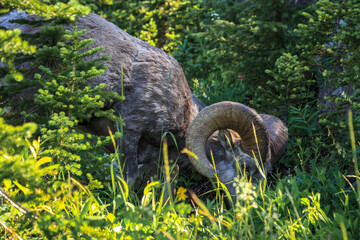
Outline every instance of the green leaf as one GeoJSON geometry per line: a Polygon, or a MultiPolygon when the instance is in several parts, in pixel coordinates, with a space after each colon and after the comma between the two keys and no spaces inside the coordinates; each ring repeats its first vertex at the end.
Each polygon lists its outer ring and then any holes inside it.
{"type": "Polygon", "coordinates": [[[158,181],[154,181],[156,182],[152,182],[147,185],[144,189],[144,195],[147,195],[149,191],[151,191],[154,187],[159,186],[160,182],[158,181]]]}
{"type": "Polygon", "coordinates": [[[41,169],[43,170],[41,171],[48,172],[49,172],[55,169],[57,170],[60,166],[60,164],[53,164],[55,165],[51,165],[41,169]]]}
{"type": "Polygon", "coordinates": [[[142,197],[141,204],[143,206],[148,206],[150,204],[153,194],[152,192],[147,192],[147,194],[144,194],[143,199],[142,197]]]}
{"type": "Polygon", "coordinates": [[[127,183],[124,179],[119,176],[116,177],[121,181],[121,185],[119,182],[119,186],[120,186],[125,202],[128,198],[129,194],[129,188],[127,183]]]}
{"type": "Polygon", "coordinates": [[[3,180],[4,188],[6,191],[11,188],[12,184],[12,181],[9,179],[5,179],[3,180]]]}
{"type": "Polygon", "coordinates": [[[109,213],[108,212],[107,217],[112,224],[116,219],[115,215],[111,213],[109,213]]]}
{"type": "Polygon", "coordinates": [[[31,190],[17,182],[17,181],[12,182],[26,195],[31,194],[32,192],[31,190]]]}
{"type": "Polygon", "coordinates": [[[89,210],[91,206],[92,200],[94,199],[90,198],[88,199],[87,199],[82,209],[80,214],[80,218],[83,219],[85,215],[89,210]]]}
{"type": "Polygon", "coordinates": [[[51,157],[44,157],[42,158],[36,162],[35,166],[38,168],[39,167],[44,164],[52,161],[51,157]]]}

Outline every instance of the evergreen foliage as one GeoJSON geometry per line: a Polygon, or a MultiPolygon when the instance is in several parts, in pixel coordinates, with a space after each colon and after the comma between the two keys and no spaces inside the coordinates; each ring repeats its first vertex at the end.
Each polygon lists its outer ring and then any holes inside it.
{"type": "Polygon", "coordinates": [[[82,51],[91,47],[88,45],[94,41],[92,39],[78,40],[87,30],[78,31],[75,26],[74,32],[66,31],[64,37],[67,42],[59,42],[58,45],[60,48],[60,57],[62,61],[62,65],[59,71],[53,71],[41,65],[40,68],[45,74],[45,78],[38,74],[34,77],[40,82],[41,88],[35,102],[44,107],[49,112],[54,109],[65,112],[67,116],[74,117],[80,121],[89,120],[92,116],[101,117],[106,117],[114,121],[118,120],[113,113],[113,110],[99,111],[99,109],[103,108],[106,101],[111,102],[121,98],[115,93],[104,90],[106,84],[101,84],[92,88],[88,82],[88,80],[103,74],[108,67],[100,63],[110,58],[104,55],[97,59],[83,61],[87,58],[104,49],[102,46],[85,51],[82,51]]]}
{"type": "MultiPolygon", "coordinates": [[[[350,109],[354,114],[355,135],[359,135],[359,98],[358,94],[359,82],[357,70],[359,52],[357,35],[359,20],[356,13],[360,4],[356,1],[345,2],[335,1],[318,1],[301,14],[307,18],[293,30],[297,40],[293,49],[279,58],[275,64],[275,68],[266,70],[266,72],[272,78],[263,85],[259,86],[256,92],[256,99],[252,101],[260,109],[268,109],[293,123],[298,122],[297,117],[290,119],[295,109],[313,109],[314,114],[313,119],[318,119],[317,130],[310,133],[310,142],[303,139],[302,146],[312,143],[313,134],[322,135],[326,132],[331,133],[326,141],[334,147],[333,151],[325,150],[330,145],[323,145],[324,156],[328,153],[330,160],[337,156],[344,159],[340,165],[342,169],[352,168],[352,162],[348,160],[351,151],[345,150],[349,147],[348,134],[348,122],[347,113],[350,109]]],[[[328,161],[324,160],[323,165],[327,165],[328,161]]],[[[293,136],[300,137],[299,132],[293,136]]]]}
{"type": "MultiPolygon", "coordinates": [[[[75,1],[28,1],[6,0],[0,3],[2,14],[12,8],[21,9],[44,18],[28,24],[42,28],[37,34],[24,36],[17,30],[0,30],[0,53],[3,78],[0,85],[0,107],[27,111],[19,122],[19,117],[0,109],[0,234],[6,238],[43,239],[266,239],[359,239],[360,210],[360,189],[358,168],[360,122],[359,113],[359,45],[360,1],[319,0],[314,3],[310,1],[275,1],[253,0],[247,1],[209,0],[187,1],[169,0],[159,1],[151,0],[143,1],[81,0],[81,6],[75,1]],[[275,173],[255,187],[244,179],[236,178],[237,203],[230,209],[224,210],[225,201],[220,197],[202,202],[195,193],[180,186],[175,198],[165,205],[163,199],[166,188],[151,179],[141,193],[134,193],[117,173],[114,162],[120,158],[120,153],[106,155],[99,149],[110,143],[110,139],[91,135],[82,131],[80,125],[95,117],[105,117],[121,124],[121,119],[110,110],[103,109],[107,102],[122,100],[123,96],[105,91],[106,85],[90,86],[86,81],[103,73],[107,69],[102,63],[109,58],[100,55],[101,47],[90,49],[91,39],[83,39],[84,31],[65,31],[63,27],[81,15],[89,13],[91,8],[131,34],[173,54],[182,65],[193,92],[208,104],[224,100],[233,100],[253,105],[258,111],[272,114],[286,120],[290,137],[285,156],[275,168],[275,173]],[[36,97],[12,103],[27,88],[37,92],[36,97]],[[23,123],[24,119],[38,123],[23,123]]],[[[199,177],[187,176],[186,180],[179,178],[178,184],[195,189],[199,184],[199,177]]],[[[222,196],[219,182],[214,182],[216,196],[222,196]]],[[[121,133],[115,133],[112,140],[121,138],[121,133]]]]}
{"type": "Polygon", "coordinates": [[[267,80],[266,84],[258,86],[256,93],[257,99],[256,105],[258,109],[267,109],[267,113],[285,117],[285,122],[288,118],[289,112],[289,107],[304,106],[312,102],[316,106],[315,99],[317,94],[315,90],[316,84],[314,79],[306,79],[307,74],[304,73],[309,70],[309,69],[304,62],[300,62],[297,55],[293,56],[289,53],[284,53],[276,62],[273,70],[268,70],[265,72],[271,76],[271,80],[267,80]]]}
{"type": "MultiPolygon", "coordinates": [[[[360,49],[359,48],[359,25],[360,21],[359,12],[360,3],[357,1],[318,1],[315,8],[308,12],[302,14],[307,18],[308,24],[300,24],[296,32],[303,37],[302,42],[296,46],[301,52],[301,57],[307,60],[312,71],[316,71],[319,84],[326,91],[325,100],[319,103],[325,104],[322,108],[327,109],[321,116],[321,123],[335,132],[341,132],[347,129],[348,124],[345,115],[346,111],[350,109],[355,113],[355,130],[360,128],[359,115],[360,108],[359,95],[360,83],[358,66],[360,49]]],[[[360,133],[356,130],[356,134],[360,133]]]]}
{"type": "MultiPolygon", "coordinates": [[[[77,125],[88,121],[93,117],[104,117],[121,124],[121,119],[115,115],[112,109],[106,110],[102,110],[106,102],[110,103],[124,98],[113,92],[104,91],[105,84],[101,84],[93,88],[87,81],[102,74],[108,68],[100,62],[110,59],[103,55],[99,58],[91,59],[88,58],[105,48],[99,47],[88,50],[93,40],[89,39],[80,40],[80,38],[87,30],[78,31],[76,25],[73,32],[66,30],[64,35],[65,41],[57,44],[60,48],[60,57],[62,61],[59,68],[53,71],[43,66],[38,67],[46,74],[42,77],[39,73],[34,76],[39,83],[41,87],[35,97],[35,102],[40,108],[41,115],[45,117],[45,123],[41,130],[43,137],[48,140],[47,143],[48,149],[42,154],[53,156],[54,163],[61,163],[62,168],[61,173],[71,172],[76,175],[81,175],[79,160],[82,158],[78,155],[82,152],[98,150],[106,145],[112,143],[110,137],[96,137],[89,134],[82,134],[77,125]],[[95,145],[88,141],[90,140],[96,141],[95,145]]],[[[38,113],[27,116],[35,120],[39,119],[38,113]]],[[[116,138],[120,135],[114,133],[116,138]]]]}
{"type": "Polygon", "coordinates": [[[15,58],[19,53],[26,54],[33,54],[35,51],[35,46],[29,45],[27,41],[23,41],[20,37],[21,32],[19,29],[11,30],[4,30],[0,29],[0,60],[5,63],[7,63],[7,69],[5,70],[5,74],[9,74],[6,79],[12,78],[17,81],[21,81],[23,79],[23,75],[18,71],[16,70],[14,64],[15,58]]]}
{"type": "MultiPolygon", "coordinates": [[[[43,64],[50,67],[54,68],[60,60],[59,56],[60,52],[59,46],[57,46],[57,42],[63,40],[64,31],[63,26],[59,25],[64,21],[59,21],[55,20],[50,22],[49,25],[43,26],[37,34],[21,36],[22,38],[27,40],[31,44],[37,46],[36,52],[28,57],[21,54],[13,55],[14,59],[14,64],[24,66],[17,70],[22,76],[26,76],[20,81],[18,81],[12,77],[6,77],[6,84],[2,84],[0,87],[0,91],[2,98],[0,105],[3,107],[11,107],[16,108],[19,112],[22,110],[27,111],[35,106],[33,96],[26,96],[26,94],[33,94],[24,92],[25,89],[36,89],[40,87],[39,81],[33,80],[34,73],[38,72],[38,67],[43,64]],[[21,95],[24,97],[13,97],[21,95]]],[[[29,21],[25,23],[35,27],[44,25],[44,21],[41,20],[37,21],[29,21]]],[[[17,123],[21,117],[16,114],[12,114],[15,116],[9,115],[6,116],[8,120],[17,123]]]]}
{"type": "Polygon", "coordinates": [[[298,22],[303,18],[300,14],[300,10],[305,7],[296,5],[292,2],[284,1],[263,1],[259,0],[249,1],[205,1],[204,6],[210,13],[203,22],[203,28],[193,34],[192,42],[179,47],[180,62],[184,67],[187,78],[195,81],[189,81],[195,92],[199,92],[207,104],[224,100],[231,100],[241,102],[256,101],[255,92],[258,86],[262,86],[271,79],[265,72],[266,69],[273,69],[278,58],[294,46],[296,41],[293,30],[298,22]],[[182,52],[191,54],[189,58],[184,58],[182,52]]]}
{"type": "Polygon", "coordinates": [[[41,181],[39,174],[39,170],[37,169],[34,161],[23,161],[24,157],[29,156],[26,150],[28,146],[28,142],[31,138],[36,129],[36,124],[32,123],[27,123],[21,126],[12,126],[6,124],[3,118],[0,118],[0,160],[0,169],[3,169],[0,173],[0,179],[10,179],[15,180],[24,186],[30,183],[34,186],[38,186],[41,181]]]}
{"type": "MultiPolygon", "coordinates": [[[[6,63],[5,68],[1,65],[0,77],[4,77],[7,73],[6,84],[0,84],[0,93],[1,97],[0,106],[5,107],[14,107],[19,110],[25,110],[31,108],[34,104],[32,99],[25,99],[14,101],[14,97],[23,94],[24,89],[28,89],[32,87],[39,87],[38,82],[32,81],[33,75],[38,70],[38,66],[43,65],[54,67],[59,60],[59,48],[56,43],[63,40],[64,31],[62,25],[69,24],[79,16],[89,13],[90,8],[86,6],[80,5],[75,1],[71,1],[67,4],[60,2],[51,3],[42,1],[28,1],[24,2],[18,1],[6,1],[0,3],[0,6],[9,9],[4,9],[3,14],[9,11],[13,8],[20,10],[25,10],[30,14],[34,14],[41,17],[32,21],[17,20],[16,23],[29,25],[35,27],[43,27],[40,31],[33,35],[21,35],[20,29],[10,30],[6,30],[10,35],[6,36],[5,31],[2,37],[1,44],[1,49],[6,48],[6,50],[1,50],[1,60],[6,63]],[[15,66],[23,66],[14,72],[15,66]],[[11,35],[15,35],[10,39],[5,40],[11,35]],[[30,56],[24,56],[24,54],[33,54],[30,56]],[[35,46],[38,47],[35,53],[35,46]]],[[[13,122],[17,123],[20,119],[18,115],[12,116],[6,115],[7,118],[11,117],[13,122]]]]}
{"type": "Polygon", "coordinates": [[[28,1],[18,0],[3,0],[0,4],[3,8],[9,8],[21,10],[25,11],[30,14],[35,15],[49,19],[61,16],[61,17],[69,19],[72,21],[76,20],[77,17],[83,15],[88,15],[90,12],[90,7],[82,5],[76,0],[69,0],[66,4],[62,1],[57,1],[35,0],[28,1]]]}
{"type": "Polygon", "coordinates": [[[203,1],[204,0],[199,0],[195,1],[191,0],[182,1],[178,0],[147,0],[145,1],[130,0],[126,1],[115,1],[111,6],[102,6],[101,9],[98,3],[99,13],[133,36],[138,38],[169,53],[173,53],[178,48],[178,44],[182,44],[187,34],[190,30],[195,31],[201,28],[199,19],[203,17],[203,11],[199,8],[203,1]]]}

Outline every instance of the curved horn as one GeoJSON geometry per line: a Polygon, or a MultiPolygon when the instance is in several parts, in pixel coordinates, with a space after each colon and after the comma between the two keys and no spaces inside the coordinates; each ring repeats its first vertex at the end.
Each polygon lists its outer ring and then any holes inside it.
{"type": "Polygon", "coordinates": [[[271,160],[272,164],[274,164],[283,156],[285,152],[288,139],[288,129],[280,119],[271,115],[264,114],[260,114],[268,130],[270,139],[271,156],[271,160]]]}
{"type": "Polygon", "coordinates": [[[196,155],[200,159],[198,160],[189,155],[190,161],[197,171],[203,175],[214,179],[215,170],[206,155],[206,143],[210,135],[217,130],[224,129],[231,129],[237,132],[240,136],[242,140],[242,150],[251,156],[253,156],[252,150],[256,154],[257,158],[267,162],[270,157],[270,143],[268,131],[260,115],[256,113],[256,111],[240,103],[228,102],[221,102],[209,106],[203,109],[193,120],[190,125],[186,135],[186,147],[196,155]],[[258,151],[252,123],[253,123],[256,130],[256,136],[259,148],[259,151],[258,151]]]}

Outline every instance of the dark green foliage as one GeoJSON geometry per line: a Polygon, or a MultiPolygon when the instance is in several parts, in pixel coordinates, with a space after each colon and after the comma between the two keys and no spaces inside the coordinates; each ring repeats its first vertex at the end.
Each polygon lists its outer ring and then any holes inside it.
{"type": "Polygon", "coordinates": [[[103,50],[103,47],[99,47],[83,52],[81,51],[88,48],[93,39],[88,39],[79,41],[79,37],[85,33],[85,29],[78,32],[75,26],[74,34],[67,30],[65,37],[67,41],[58,43],[60,50],[60,56],[63,65],[60,71],[53,71],[40,65],[40,69],[46,74],[46,78],[42,78],[38,73],[35,78],[40,82],[41,86],[39,93],[36,97],[36,103],[43,107],[48,111],[55,109],[58,111],[64,111],[69,118],[73,116],[80,121],[88,120],[93,116],[109,118],[115,122],[116,118],[112,110],[98,111],[103,108],[106,101],[111,102],[116,99],[118,100],[121,98],[115,93],[103,91],[106,86],[102,84],[93,88],[89,85],[88,80],[103,74],[107,67],[100,62],[110,59],[104,55],[98,59],[84,61],[84,59],[98,52],[103,50]]]}
{"type": "Polygon", "coordinates": [[[305,105],[305,107],[298,108],[290,106],[289,113],[290,117],[289,115],[288,127],[290,134],[299,137],[303,138],[301,137],[312,139],[317,136],[319,136],[319,132],[318,130],[319,126],[318,121],[318,115],[319,113],[317,109],[309,105],[305,105]]]}
{"type": "Polygon", "coordinates": [[[5,0],[0,3],[1,8],[9,8],[22,10],[34,15],[40,16],[46,18],[44,19],[49,19],[59,17],[70,19],[72,21],[76,20],[77,16],[86,15],[90,13],[90,7],[79,4],[77,0],[72,0],[58,1],[56,0],[52,1],[34,0],[30,1],[14,0],[5,0]]]}
{"type": "Polygon", "coordinates": [[[15,69],[14,62],[16,57],[18,53],[27,54],[32,54],[35,50],[35,46],[29,45],[27,41],[23,41],[20,37],[21,31],[17,29],[13,30],[0,30],[0,61],[7,63],[5,70],[0,76],[6,76],[6,80],[9,81],[11,80],[20,81],[23,79],[23,75],[15,69]]]}
{"type": "MultiPolygon", "coordinates": [[[[115,122],[121,123],[121,119],[115,115],[113,110],[102,110],[106,102],[110,103],[116,100],[124,99],[116,93],[104,91],[105,84],[101,84],[93,88],[88,81],[88,80],[103,74],[107,67],[100,62],[110,59],[104,55],[92,60],[88,58],[96,53],[103,50],[103,47],[94,48],[89,50],[89,45],[94,40],[90,39],[78,40],[87,30],[78,31],[76,25],[73,32],[66,30],[64,37],[66,42],[58,42],[57,46],[60,48],[60,57],[61,59],[60,68],[53,71],[40,65],[40,69],[46,74],[42,78],[40,74],[35,74],[35,76],[41,87],[35,97],[35,103],[40,107],[43,117],[40,121],[45,125],[41,130],[42,135],[47,141],[48,149],[41,154],[46,155],[52,155],[54,163],[60,163],[61,167],[61,173],[65,174],[67,172],[80,176],[81,174],[79,161],[81,160],[79,153],[93,151],[101,148],[110,143],[110,138],[98,137],[83,133],[78,128],[79,123],[88,121],[93,117],[105,117],[115,122]],[[95,141],[95,145],[88,140],[95,141]]],[[[28,115],[35,120],[39,118],[39,114],[34,115],[28,115]]],[[[115,137],[120,136],[116,133],[115,137]]]]}
{"type": "Polygon", "coordinates": [[[257,104],[256,103],[257,109],[263,110],[267,109],[268,113],[280,116],[284,116],[285,121],[287,121],[289,112],[289,107],[296,106],[303,106],[312,102],[316,105],[314,101],[317,94],[316,91],[315,79],[306,79],[306,73],[309,69],[304,63],[299,61],[298,56],[293,56],[289,53],[284,53],[276,62],[273,70],[268,70],[265,72],[271,76],[271,80],[268,80],[264,85],[260,85],[256,90],[257,104]]]}
{"type": "MultiPolygon", "coordinates": [[[[311,70],[317,71],[317,76],[326,92],[325,101],[320,102],[326,106],[320,106],[327,110],[321,116],[321,123],[330,128],[333,132],[338,130],[343,131],[347,128],[347,123],[345,114],[348,109],[352,109],[355,117],[355,129],[359,129],[360,125],[358,116],[359,106],[359,89],[360,85],[358,61],[359,63],[359,25],[360,21],[359,12],[360,3],[357,1],[320,1],[316,3],[316,8],[312,11],[307,12],[302,14],[308,19],[308,24],[301,24],[296,31],[299,35],[303,36],[303,41],[297,47],[301,52],[301,56],[308,61],[311,70]]],[[[360,131],[356,130],[357,135],[360,131]]]]}
{"type": "MultiPolygon", "coordinates": [[[[114,1],[112,5],[107,6],[98,1],[99,14],[103,16],[133,36],[145,41],[152,45],[162,49],[169,53],[173,53],[178,48],[178,44],[182,44],[189,31],[198,31],[200,28],[201,19],[204,15],[204,11],[200,9],[203,0],[192,1],[188,0],[184,1],[176,0],[164,0],[160,1],[156,0],[147,0],[145,1],[131,0],[125,1],[114,1]]],[[[94,2],[88,0],[85,2],[94,2]]]]}
{"type": "Polygon", "coordinates": [[[30,160],[26,161],[22,159],[30,154],[27,151],[28,145],[28,141],[32,136],[36,129],[36,124],[32,123],[27,123],[21,126],[13,126],[5,124],[4,119],[0,118],[0,163],[0,169],[3,169],[0,172],[0,179],[2,180],[6,179],[18,181],[20,184],[25,185],[29,182],[32,184],[32,187],[36,186],[42,181],[39,175],[39,171],[35,165],[35,162],[30,160]]]}
{"type": "MultiPolygon", "coordinates": [[[[204,203],[197,201],[194,193],[183,193],[185,200],[179,200],[179,193],[173,202],[163,206],[161,191],[165,190],[160,183],[150,181],[143,191],[143,196],[134,194],[117,172],[116,166],[112,164],[121,154],[105,155],[100,148],[110,141],[79,130],[79,125],[94,117],[106,117],[121,124],[120,120],[111,110],[103,109],[107,102],[122,100],[120,96],[105,91],[105,85],[91,86],[86,81],[101,74],[107,69],[102,64],[108,57],[93,58],[102,48],[88,49],[91,40],[80,40],[83,31],[65,32],[62,26],[70,23],[61,18],[37,22],[38,26],[47,23],[38,34],[21,37],[39,48],[34,55],[23,56],[27,48],[20,44],[16,56],[5,51],[11,48],[0,47],[2,60],[13,66],[15,71],[3,70],[9,76],[7,86],[0,86],[0,101],[3,106],[27,111],[26,118],[38,123],[37,134],[35,124],[9,126],[0,117],[0,170],[0,186],[13,199],[23,204],[40,216],[37,221],[29,214],[22,214],[0,196],[0,234],[4,233],[4,224],[24,238],[73,239],[117,239],[131,237],[135,239],[344,239],[359,239],[359,192],[350,185],[359,177],[356,171],[357,157],[360,152],[358,144],[350,148],[347,112],[350,108],[354,114],[355,144],[359,134],[359,35],[359,1],[322,0],[312,4],[294,5],[295,1],[215,1],[140,1],[82,0],[90,7],[131,34],[173,54],[183,67],[193,92],[208,104],[224,100],[233,100],[252,105],[259,112],[269,113],[286,120],[290,137],[286,154],[274,168],[273,176],[268,176],[268,184],[263,182],[256,188],[242,179],[236,179],[239,202],[231,209],[225,210],[222,198],[206,199],[204,203]],[[37,93],[35,101],[25,100],[11,105],[14,94],[20,93],[31,86],[37,93]],[[15,70],[16,65],[33,61],[26,68],[15,70]],[[25,77],[22,82],[14,81],[17,71],[25,77]],[[38,140],[29,141],[34,133],[42,136],[38,140]],[[324,89],[327,94],[326,101],[322,100],[324,89]]],[[[64,5],[45,7],[50,3],[39,1],[37,8],[30,10],[48,18],[58,14],[64,5]]],[[[21,43],[14,30],[7,35],[0,35],[0,43],[21,43]]],[[[187,177],[183,186],[199,186],[198,178],[185,173],[187,177]]],[[[79,13],[74,6],[75,1],[70,1],[67,17],[79,13]]],[[[214,182],[216,196],[222,196],[219,182],[214,182]]],[[[20,6],[22,2],[8,0],[6,6],[20,6]]],[[[14,120],[19,117],[5,113],[4,118],[14,120]]],[[[18,8],[29,9],[31,5],[25,4],[18,8]]]]}
{"type": "Polygon", "coordinates": [[[299,131],[293,132],[290,136],[297,138],[302,138],[302,148],[308,144],[319,146],[320,158],[311,155],[310,158],[320,159],[318,163],[322,166],[336,166],[343,171],[352,171],[353,165],[349,149],[347,111],[352,110],[354,114],[354,122],[355,134],[359,135],[359,98],[357,89],[359,88],[358,70],[357,66],[359,52],[357,34],[359,20],[354,13],[359,7],[359,3],[355,1],[319,1],[301,14],[306,17],[306,21],[298,25],[294,32],[298,36],[296,44],[292,54],[285,54],[277,60],[274,70],[266,70],[273,78],[267,85],[258,87],[257,94],[259,101],[258,107],[266,107],[277,110],[279,115],[288,120],[290,130],[303,128],[303,132],[299,131]],[[315,120],[315,127],[310,127],[306,119],[294,115],[294,109],[301,109],[302,107],[305,112],[306,108],[314,110],[306,112],[315,120]],[[314,144],[314,135],[321,138],[322,144],[314,144]]]}
{"type": "MultiPolygon", "coordinates": [[[[63,26],[59,25],[64,21],[45,21],[28,21],[24,23],[33,26],[39,25],[38,27],[44,24],[49,24],[41,28],[40,31],[32,35],[21,36],[32,44],[38,46],[36,51],[33,55],[29,56],[18,55],[15,59],[15,65],[19,65],[26,66],[17,70],[26,77],[21,81],[16,81],[16,79],[10,78],[7,79],[7,84],[2,84],[0,87],[0,93],[2,97],[1,106],[11,106],[15,108],[14,115],[8,115],[7,119],[16,124],[21,118],[18,113],[22,111],[29,111],[29,109],[34,109],[34,103],[32,95],[35,90],[40,87],[39,81],[33,79],[34,73],[38,72],[38,67],[41,65],[45,65],[49,67],[54,68],[59,61],[60,50],[56,43],[63,40],[64,31],[63,26]],[[17,97],[20,95],[24,95],[21,97],[17,97]],[[35,89],[32,91],[28,89],[35,89]]],[[[17,23],[21,23],[18,20],[17,23]]]]}
{"type": "Polygon", "coordinates": [[[209,10],[207,18],[202,25],[202,29],[195,33],[191,43],[179,48],[182,52],[178,51],[176,56],[184,67],[185,73],[189,80],[193,78],[199,80],[195,84],[189,81],[195,92],[205,92],[204,96],[207,103],[211,103],[223,100],[232,100],[240,102],[247,102],[249,98],[256,102],[255,91],[258,86],[264,86],[271,78],[265,73],[265,69],[273,69],[278,58],[295,44],[293,29],[302,17],[299,12],[303,7],[295,6],[292,2],[284,1],[206,1],[203,6],[209,10]],[[191,54],[189,58],[184,57],[184,52],[191,54]]]}
{"type": "Polygon", "coordinates": [[[30,38],[34,39],[34,38],[38,39],[37,44],[41,44],[42,47],[39,48],[34,55],[35,60],[37,65],[47,64],[49,67],[56,63],[59,59],[60,50],[58,45],[57,47],[57,43],[64,40],[64,30],[62,25],[58,25],[54,22],[52,23],[55,25],[45,26],[34,36],[30,38]],[[35,37],[38,36],[38,38],[35,37]]]}

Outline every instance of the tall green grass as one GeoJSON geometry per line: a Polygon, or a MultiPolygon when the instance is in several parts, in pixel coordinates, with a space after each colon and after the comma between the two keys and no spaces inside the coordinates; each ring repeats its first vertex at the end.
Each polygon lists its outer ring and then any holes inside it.
{"type": "MultiPolygon", "coordinates": [[[[231,208],[227,207],[226,198],[228,193],[225,186],[216,178],[213,183],[212,198],[204,198],[203,193],[189,189],[195,185],[204,183],[194,176],[188,180],[174,181],[171,171],[175,168],[170,163],[167,152],[167,140],[163,141],[162,150],[164,162],[164,177],[159,180],[150,179],[145,187],[139,192],[129,187],[126,181],[126,176],[119,175],[116,168],[121,165],[119,152],[111,156],[118,165],[112,164],[103,174],[110,176],[100,184],[90,177],[88,182],[81,182],[71,177],[58,181],[54,185],[38,184],[34,187],[16,183],[8,178],[0,180],[4,194],[0,206],[0,233],[7,239],[360,239],[360,212],[359,183],[359,177],[356,146],[351,111],[348,118],[354,174],[344,175],[335,167],[323,167],[318,163],[323,160],[321,156],[314,159],[309,158],[308,162],[312,167],[308,168],[299,160],[291,173],[285,176],[275,173],[255,186],[244,176],[235,178],[236,197],[231,208]],[[21,211],[7,201],[7,197],[23,204],[31,213],[21,211]]],[[[37,176],[47,180],[56,175],[54,168],[45,158],[44,163],[37,163],[37,151],[41,151],[40,142],[28,145],[24,144],[20,160],[36,167],[41,175],[37,176]],[[33,154],[28,154],[29,146],[33,154]]],[[[302,148],[294,148],[289,152],[309,152],[305,156],[315,156],[314,152],[318,151],[315,146],[302,146],[302,148]]],[[[294,154],[285,157],[280,161],[285,161],[294,154]]],[[[1,163],[7,160],[1,157],[1,163]]]]}

